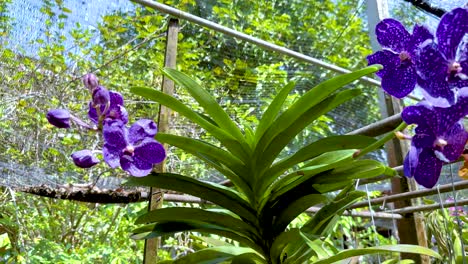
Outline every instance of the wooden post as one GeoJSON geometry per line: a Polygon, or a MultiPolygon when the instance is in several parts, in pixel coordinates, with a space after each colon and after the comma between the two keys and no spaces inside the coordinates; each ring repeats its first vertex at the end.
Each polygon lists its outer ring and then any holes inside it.
{"type": "MultiPolygon", "coordinates": [[[[427,247],[427,239],[423,219],[420,213],[403,214],[403,219],[397,220],[398,235],[400,244],[412,244],[427,247]]],[[[372,49],[376,51],[381,49],[377,41],[375,33],[375,26],[383,19],[389,16],[387,0],[367,0],[367,8],[369,31],[371,41],[372,49]]],[[[388,163],[389,167],[395,167],[403,164],[404,157],[409,149],[406,144],[397,139],[387,142],[386,147],[388,163]]],[[[379,100],[382,116],[384,118],[400,113],[402,109],[401,100],[397,100],[384,93],[382,89],[379,89],[379,100]]],[[[394,178],[391,182],[393,195],[394,194],[417,190],[417,186],[413,179],[409,180],[405,177],[400,178],[394,178]]],[[[418,263],[429,263],[430,259],[426,256],[411,254],[401,254],[403,259],[411,259],[418,263]]],[[[403,208],[412,206],[411,200],[394,201],[394,208],[403,208]]]]}
{"type": "MultiPolygon", "coordinates": [[[[168,25],[165,56],[164,67],[175,68],[176,64],[179,24],[177,19],[170,19],[168,25]]],[[[153,264],[158,262],[157,252],[160,242],[159,238],[145,240],[144,257],[144,264],[153,264]]],[[[159,109],[158,124],[158,132],[164,133],[169,131],[169,125],[170,109],[161,105],[159,109]]],[[[158,189],[152,188],[150,189],[149,206],[149,211],[154,210],[162,207],[163,201],[163,193],[158,189]]],[[[168,78],[163,76],[161,91],[165,93],[171,95],[174,93],[174,82],[168,78]]],[[[155,166],[154,171],[159,172],[164,172],[164,162],[155,166]]]]}

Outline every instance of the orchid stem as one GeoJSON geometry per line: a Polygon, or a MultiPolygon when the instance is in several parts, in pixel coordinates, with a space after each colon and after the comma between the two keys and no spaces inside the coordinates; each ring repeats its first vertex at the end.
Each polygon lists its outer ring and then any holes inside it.
{"type": "Polygon", "coordinates": [[[392,131],[388,133],[383,137],[374,143],[365,148],[360,150],[360,151],[355,154],[354,158],[358,158],[364,156],[364,155],[377,149],[384,145],[387,142],[391,140],[395,137],[396,137],[395,133],[403,130],[409,125],[404,122],[402,122],[399,126],[392,131]]]}

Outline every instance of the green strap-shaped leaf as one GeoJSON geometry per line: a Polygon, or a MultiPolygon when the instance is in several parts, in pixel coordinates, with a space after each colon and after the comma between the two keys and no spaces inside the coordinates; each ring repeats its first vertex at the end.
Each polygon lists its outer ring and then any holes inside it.
{"type": "Polygon", "coordinates": [[[352,161],[355,150],[341,150],[325,153],[311,160],[307,165],[308,167],[303,168],[300,170],[286,176],[276,182],[263,194],[258,207],[258,211],[263,215],[267,216],[271,213],[275,214],[278,210],[282,210],[288,207],[290,202],[298,199],[306,195],[313,194],[320,194],[318,190],[314,189],[312,185],[316,177],[318,177],[335,168],[352,161]]]}
{"type": "Polygon", "coordinates": [[[231,264],[267,264],[268,262],[263,258],[257,254],[255,253],[245,253],[240,255],[239,255],[232,258],[231,264]]]}
{"type": "Polygon", "coordinates": [[[261,247],[260,247],[251,239],[240,234],[224,228],[217,225],[213,225],[204,223],[188,222],[177,222],[168,222],[152,224],[147,225],[133,230],[133,234],[131,238],[136,240],[147,239],[169,235],[180,232],[190,231],[191,232],[195,232],[212,235],[217,235],[231,239],[232,239],[259,252],[263,252],[261,247]]]}
{"type": "Polygon", "coordinates": [[[316,157],[311,160],[302,168],[297,171],[286,176],[282,178],[276,182],[269,188],[264,197],[268,197],[270,201],[276,200],[280,196],[289,191],[292,190],[304,182],[308,181],[311,178],[316,176],[323,172],[330,170],[343,165],[353,160],[353,154],[357,151],[352,149],[346,150],[340,150],[328,152],[316,157]]]}
{"type": "Polygon", "coordinates": [[[274,264],[284,263],[282,262],[287,259],[287,257],[292,255],[298,251],[304,243],[304,242],[299,233],[299,229],[295,228],[290,229],[290,230],[283,232],[278,236],[275,239],[270,249],[270,257],[274,264]]]}
{"type": "Polygon", "coordinates": [[[327,197],[323,195],[319,194],[311,194],[302,197],[296,200],[289,204],[289,205],[284,211],[278,212],[277,217],[274,222],[273,228],[278,232],[282,232],[288,225],[291,221],[295,219],[298,215],[302,213],[310,207],[326,201],[327,197]]]}
{"type": "Polygon", "coordinates": [[[284,102],[291,91],[295,86],[296,82],[290,82],[280,90],[280,91],[274,98],[263,115],[260,121],[256,130],[255,136],[256,142],[262,137],[264,133],[277,117],[280,112],[284,102]]]}
{"type": "Polygon", "coordinates": [[[131,177],[126,183],[126,185],[133,186],[143,186],[154,187],[176,191],[192,195],[211,202],[231,211],[235,213],[252,224],[256,224],[256,213],[246,201],[240,197],[239,193],[231,189],[221,185],[212,183],[202,182],[193,178],[177,174],[167,173],[153,173],[145,177],[131,177]]]}
{"type": "Polygon", "coordinates": [[[162,71],[166,76],[173,80],[178,84],[186,89],[195,100],[204,108],[206,113],[223,129],[239,140],[241,142],[245,141],[244,137],[238,127],[231,119],[223,109],[210,94],[195,81],[187,75],[177,70],[169,68],[164,68],[162,71]]]}
{"type": "Polygon", "coordinates": [[[331,227],[330,223],[331,223],[334,217],[339,217],[347,207],[354,203],[363,196],[365,195],[365,192],[343,190],[335,199],[335,200],[322,207],[307,223],[302,226],[301,231],[309,235],[319,236],[324,234],[331,227]]]}
{"type": "Polygon", "coordinates": [[[129,89],[134,94],[142,96],[148,99],[159,103],[166,106],[171,109],[186,117],[193,122],[197,124],[211,134],[217,139],[231,152],[245,162],[250,160],[250,156],[243,145],[233,136],[211,122],[206,118],[190,109],[190,108],[183,103],[173,97],[154,89],[146,87],[133,87],[129,89]]]}
{"type": "Polygon", "coordinates": [[[230,260],[234,257],[244,254],[248,253],[257,254],[255,251],[249,248],[241,247],[230,246],[228,247],[216,247],[204,249],[187,255],[174,261],[173,264],[193,264],[197,263],[202,264],[217,264],[226,261],[230,260]]]}
{"type": "Polygon", "coordinates": [[[225,228],[244,235],[247,237],[254,237],[260,240],[260,236],[255,228],[241,220],[233,217],[227,214],[196,208],[173,207],[171,208],[165,208],[152,210],[142,215],[136,220],[136,224],[159,222],[166,222],[171,221],[192,223],[190,222],[205,223],[215,225],[225,228]]]}
{"type": "MultiPolygon", "coordinates": [[[[294,122],[288,126],[279,126],[276,131],[273,129],[269,130],[265,135],[267,135],[270,131],[273,133],[279,132],[275,136],[273,141],[271,141],[265,151],[261,152],[253,152],[259,156],[254,156],[257,160],[257,169],[264,171],[268,169],[281,151],[294,137],[314,120],[324,114],[348,100],[352,99],[362,92],[359,90],[356,89],[352,90],[347,90],[331,96],[317,105],[311,108],[300,116],[296,117],[294,122]]],[[[272,175],[260,174],[260,186],[266,187],[276,179],[272,175]]],[[[265,189],[260,189],[261,193],[265,189]]]]}
{"type": "Polygon", "coordinates": [[[343,135],[341,136],[332,136],[317,140],[302,148],[292,155],[274,164],[271,168],[267,170],[264,174],[274,178],[281,174],[286,170],[297,164],[311,159],[315,157],[324,153],[337,150],[350,149],[359,149],[364,148],[368,146],[376,141],[374,138],[365,136],[357,135],[343,135]]]}
{"type": "Polygon", "coordinates": [[[248,122],[244,122],[243,127],[244,127],[244,131],[246,139],[247,142],[251,149],[255,148],[254,147],[255,141],[255,133],[251,127],[246,123],[248,122]]]}
{"type": "Polygon", "coordinates": [[[395,252],[400,253],[410,253],[426,255],[440,259],[443,259],[438,253],[428,248],[414,245],[399,244],[401,245],[388,245],[359,249],[352,249],[340,251],[340,252],[333,256],[313,262],[313,264],[329,264],[333,263],[353,257],[358,256],[373,254],[386,253],[391,253],[395,252]]]}
{"type": "Polygon", "coordinates": [[[389,175],[393,175],[394,170],[389,170],[388,167],[377,161],[371,160],[357,160],[345,165],[345,166],[338,167],[326,174],[322,176],[317,178],[312,186],[320,192],[329,192],[341,189],[343,187],[349,184],[354,180],[359,179],[371,178],[386,174],[388,172],[393,173],[389,175]]]}
{"type": "Polygon", "coordinates": [[[350,83],[366,75],[377,71],[383,67],[374,65],[348,74],[341,75],[321,83],[306,93],[286,111],[279,116],[268,128],[260,139],[254,152],[254,156],[264,152],[265,148],[270,145],[274,138],[286,128],[290,127],[294,122],[306,112],[329,96],[337,90],[345,85],[350,83]]]}
{"type": "Polygon", "coordinates": [[[235,184],[234,185],[242,190],[248,198],[253,195],[250,186],[248,186],[248,172],[245,167],[244,163],[235,156],[225,150],[203,141],[181,136],[172,135],[170,134],[158,133],[155,138],[160,141],[179,148],[195,155],[214,167],[222,173],[235,184]],[[221,164],[225,165],[231,172],[227,171],[221,164]]]}

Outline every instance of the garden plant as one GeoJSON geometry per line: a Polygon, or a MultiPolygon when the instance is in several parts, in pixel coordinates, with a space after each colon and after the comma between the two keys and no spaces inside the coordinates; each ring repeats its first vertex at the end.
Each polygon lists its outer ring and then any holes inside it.
{"type": "MultiPolygon", "coordinates": [[[[376,26],[377,39],[384,49],[368,57],[369,67],[332,78],[312,88],[288,107],[283,106],[286,97],[294,88],[294,81],[281,89],[262,116],[256,127],[236,124],[212,96],[195,81],[180,71],[166,68],[161,71],[190,94],[205,112],[196,112],[176,98],[149,87],[132,87],[131,92],[166,106],[200,126],[214,139],[210,142],[171,134],[157,133],[155,122],[145,119],[139,120],[127,129],[128,118],[122,96],[99,85],[94,75],[87,75],[84,80],[92,95],[88,114],[91,122],[85,122],[64,110],[50,110],[48,120],[57,127],[68,128],[71,121],[85,128],[102,132],[104,142],[102,147],[103,159],[112,168],[120,167],[134,177],[129,178],[127,185],[155,187],[190,194],[218,206],[206,209],[182,207],[172,207],[153,210],[139,217],[136,222],[143,225],[134,231],[133,239],[146,239],[187,231],[216,235],[233,240],[233,245],[214,246],[186,255],[172,262],[179,263],[333,263],[350,257],[376,253],[399,252],[423,254],[440,258],[437,253],[429,249],[412,245],[392,245],[337,251],[325,244],[324,240],[346,208],[366,194],[354,189],[355,180],[384,175],[396,176],[396,171],[379,162],[363,158],[366,154],[379,148],[396,135],[403,140],[411,140],[411,148],[404,161],[404,174],[427,188],[436,184],[443,165],[457,160],[462,156],[468,136],[461,119],[468,113],[468,48],[466,37],[468,30],[468,8],[457,8],[443,16],[434,35],[425,26],[415,26],[412,35],[397,20],[385,19],[376,26]],[[360,95],[360,89],[347,89],[347,85],[360,78],[375,72],[382,78],[382,88],[388,93],[398,98],[405,97],[417,86],[426,99],[415,105],[406,107],[402,113],[403,123],[392,132],[377,140],[370,137],[354,135],[339,135],[322,138],[303,147],[285,158],[280,155],[296,135],[320,117],[336,107],[360,95]],[[234,188],[193,179],[192,175],[151,172],[153,165],[162,162],[166,155],[161,143],[176,147],[194,155],[230,180],[234,188]],[[321,209],[300,228],[288,228],[289,224],[300,214],[313,205],[321,205],[321,209]],[[417,124],[413,136],[399,132],[412,124],[417,124]]],[[[76,166],[87,168],[101,162],[92,150],[83,150],[71,154],[76,166]]]]}

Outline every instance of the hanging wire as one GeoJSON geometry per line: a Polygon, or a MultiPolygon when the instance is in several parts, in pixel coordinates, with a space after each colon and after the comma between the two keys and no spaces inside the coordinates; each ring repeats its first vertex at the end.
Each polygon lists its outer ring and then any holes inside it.
{"type": "MultiPolygon", "coordinates": [[[[377,231],[374,216],[374,210],[372,209],[372,205],[371,205],[369,192],[368,188],[368,184],[365,185],[369,209],[371,217],[372,228],[375,235],[374,236],[374,241],[376,246],[379,246],[378,234],[377,231]]],[[[378,259],[378,263],[380,264],[381,263],[381,259],[380,254],[377,255],[378,259]]]]}
{"type": "MultiPolygon", "coordinates": [[[[438,195],[439,201],[439,202],[443,216],[442,218],[444,223],[446,234],[449,234],[448,222],[447,222],[445,209],[444,206],[441,195],[440,190],[440,186],[438,183],[437,188],[438,195]]],[[[448,249],[449,259],[454,259],[453,252],[454,252],[453,243],[451,236],[447,235],[447,243],[448,249]]]]}
{"type": "Polygon", "coordinates": [[[452,193],[454,202],[455,210],[454,210],[456,221],[457,219],[457,230],[459,234],[462,251],[462,254],[463,264],[466,264],[465,259],[465,247],[463,239],[463,235],[462,224],[458,210],[457,200],[455,191],[453,175],[452,166],[452,164],[449,164],[450,172],[450,176],[452,187],[452,193]]]}
{"type": "Polygon", "coordinates": [[[344,33],[349,29],[349,25],[355,18],[360,12],[360,10],[363,5],[365,1],[364,0],[360,0],[358,3],[358,4],[352,15],[347,21],[343,29],[332,43],[332,45],[328,48],[328,52],[323,55],[324,58],[333,53],[334,51],[335,44],[340,40],[344,33]]]}

